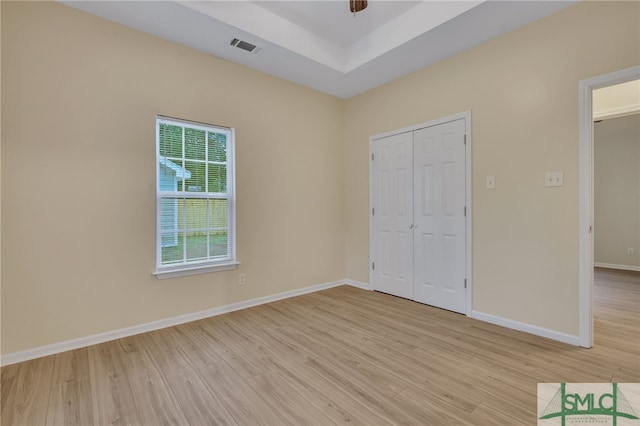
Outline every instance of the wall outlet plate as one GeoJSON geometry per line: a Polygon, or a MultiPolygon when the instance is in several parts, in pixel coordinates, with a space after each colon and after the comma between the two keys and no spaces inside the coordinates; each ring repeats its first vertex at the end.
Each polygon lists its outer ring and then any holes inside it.
{"type": "Polygon", "coordinates": [[[563,186],[564,182],[563,172],[546,172],[545,175],[545,186],[548,187],[552,187],[563,186]]]}
{"type": "Polygon", "coordinates": [[[487,176],[486,179],[486,188],[489,189],[495,189],[495,177],[493,176],[487,176]]]}

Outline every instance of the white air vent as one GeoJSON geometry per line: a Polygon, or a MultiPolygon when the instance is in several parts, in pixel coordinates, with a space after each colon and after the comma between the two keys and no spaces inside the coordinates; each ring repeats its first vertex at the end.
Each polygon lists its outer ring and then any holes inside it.
{"type": "Polygon", "coordinates": [[[241,40],[237,38],[233,38],[230,42],[229,44],[234,47],[241,49],[254,54],[258,53],[262,48],[246,41],[241,40]]]}

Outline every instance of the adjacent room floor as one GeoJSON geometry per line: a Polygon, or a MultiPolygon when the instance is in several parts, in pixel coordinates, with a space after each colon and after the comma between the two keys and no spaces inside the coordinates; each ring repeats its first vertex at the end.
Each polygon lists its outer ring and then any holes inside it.
{"type": "Polygon", "coordinates": [[[537,382],[640,382],[640,273],[600,269],[596,271],[595,346],[591,349],[579,348],[474,320],[460,315],[391,296],[344,286],[165,329],[4,367],[2,371],[1,425],[116,424],[157,425],[161,424],[322,425],[350,423],[368,425],[401,424],[430,425],[472,424],[477,425],[535,425],[537,382]]]}

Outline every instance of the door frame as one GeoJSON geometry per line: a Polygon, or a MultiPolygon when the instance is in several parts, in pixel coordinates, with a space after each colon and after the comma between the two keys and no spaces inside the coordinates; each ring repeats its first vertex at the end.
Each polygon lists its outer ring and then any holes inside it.
{"type": "Polygon", "coordinates": [[[593,90],[618,84],[633,80],[640,79],[640,65],[591,78],[579,81],[579,345],[586,348],[592,348],[594,339],[593,328],[594,243],[593,239],[594,209],[593,130],[593,117],[592,94],[593,90]]]}
{"type": "Polygon", "coordinates": [[[473,286],[472,273],[472,177],[472,143],[471,120],[471,111],[468,110],[463,112],[432,120],[398,129],[376,134],[369,137],[369,249],[369,284],[373,289],[373,271],[371,267],[373,261],[372,256],[373,251],[372,242],[373,229],[372,210],[374,206],[373,181],[373,166],[371,160],[374,150],[373,144],[374,140],[403,133],[412,132],[421,129],[463,119],[465,120],[465,132],[466,136],[465,153],[465,172],[466,176],[465,185],[465,201],[466,205],[465,230],[465,243],[466,269],[465,274],[467,282],[466,301],[466,309],[464,314],[469,316],[472,311],[472,290],[473,286]]]}

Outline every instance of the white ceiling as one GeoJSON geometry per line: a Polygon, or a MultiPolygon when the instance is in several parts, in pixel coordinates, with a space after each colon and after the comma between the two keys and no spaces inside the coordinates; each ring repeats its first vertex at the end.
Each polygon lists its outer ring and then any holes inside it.
{"type": "Polygon", "coordinates": [[[349,12],[349,1],[320,1],[316,0],[298,1],[251,1],[256,5],[293,23],[341,47],[345,48],[363,38],[378,28],[406,12],[420,3],[420,1],[376,1],[375,6],[367,8],[355,15],[349,12]]]}
{"type": "Polygon", "coordinates": [[[314,89],[343,98],[347,98],[408,74],[457,53],[572,5],[576,0],[532,1],[515,0],[465,1],[396,1],[369,0],[368,8],[354,16],[349,10],[349,0],[247,1],[109,1],[91,0],[77,1],[61,0],[64,4],[119,23],[314,89]],[[259,53],[250,53],[228,45],[234,37],[259,46],[259,53]]]}

